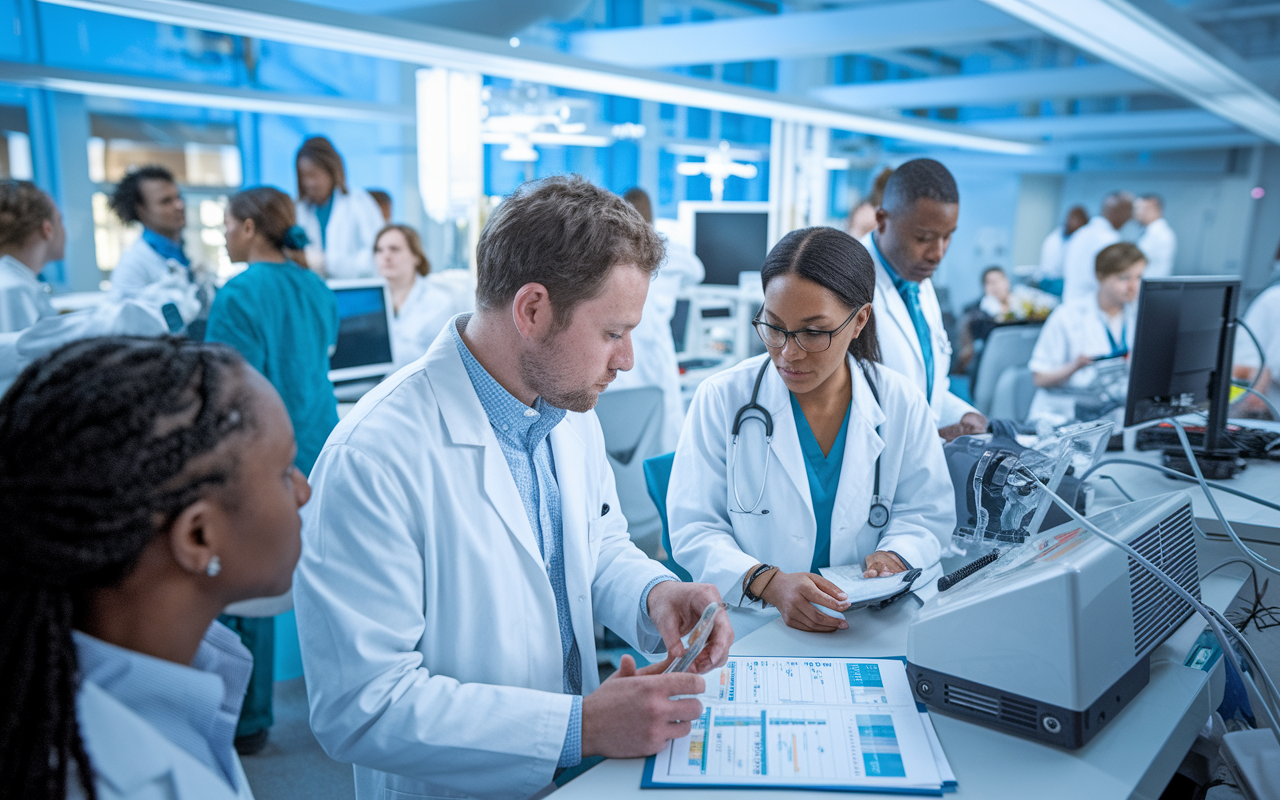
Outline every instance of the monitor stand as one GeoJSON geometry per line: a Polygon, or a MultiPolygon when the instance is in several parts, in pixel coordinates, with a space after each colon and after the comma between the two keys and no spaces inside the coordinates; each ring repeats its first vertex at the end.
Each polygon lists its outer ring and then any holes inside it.
{"type": "MultiPolygon", "coordinates": [[[[1207,449],[1203,447],[1193,447],[1192,450],[1205,480],[1225,480],[1233,478],[1247,466],[1238,449],[1232,448],[1207,449]]],[[[1182,447],[1166,448],[1163,452],[1164,466],[1182,473],[1194,476],[1194,471],[1182,447]]]]}

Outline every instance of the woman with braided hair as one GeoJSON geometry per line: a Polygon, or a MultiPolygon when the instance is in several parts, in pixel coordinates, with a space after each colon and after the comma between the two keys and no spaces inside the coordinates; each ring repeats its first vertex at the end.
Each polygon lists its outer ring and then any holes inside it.
{"type": "MultiPolygon", "coordinates": [[[[307,234],[295,224],[294,204],[288,196],[275,188],[262,186],[244,190],[230,197],[225,217],[227,251],[232,262],[249,262],[246,270],[229,281],[216,295],[210,312],[205,339],[230,344],[279,391],[294,427],[298,446],[296,465],[307,476],[338,419],[334,391],[328,376],[329,356],[337,343],[338,313],[336,297],[320,277],[306,267],[307,234]]],[[[254,656],[254,674],[250,683],[236,737],[236,748],[243,755],[255,754],[265,746],[273,722],[272,693],[274,666],[275,618],[226,616],[221,620],[239,634],[254,656]]]]}
{"type": "Polygon", "coordinates": [[[173,338],[112,337],[77,341],[31,363],[0,401],[0,608],[0,682],[5,688],[0,724],[0,796],[32,800],[76,798],[252,798],[244,773],[232,747],[232,735],[252,664],[234,634],[213,620],[229,602],[287,591],[300,548],[298,510],[311,495],[306,480],[294,465],[295,445],[288,417],[277,393],[230,348],[173,338]]]}
{"type": "Polygon", "coordinates": [[[0,333],[15,332],[29,327],[42,318],[56,314],[49,300],[45,285],[39,282],[38,277],[48,263],[62,259],[65,245],[65,232],[60,213],[51,198],[31,182],[9,180],[0,182],[0,333]]]}

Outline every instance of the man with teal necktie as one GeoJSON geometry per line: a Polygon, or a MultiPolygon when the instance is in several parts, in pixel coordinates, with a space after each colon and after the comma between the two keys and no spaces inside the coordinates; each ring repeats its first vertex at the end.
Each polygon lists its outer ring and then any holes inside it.
{"type": "Polygon", "coordinates": [[[944,165],[932,159],[915,159],[900,166],[887,181],[881,207],[877,211],[877,227],[863,241],[876,264],[877,286],[873,305],[884,365],[911,378],[929,399],[940,435],[949,442],[957,436],[986,432],[988,422],[980,412],[950,391],[948,374],[952,349],[942,323],[941,312],[931,278],[945,254],[957,225],[959,198],[956,182],[944,165]]]}

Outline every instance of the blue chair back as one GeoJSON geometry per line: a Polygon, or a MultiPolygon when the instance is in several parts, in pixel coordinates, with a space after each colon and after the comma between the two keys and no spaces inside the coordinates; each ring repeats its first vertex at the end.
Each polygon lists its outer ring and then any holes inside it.
{"type": "Polygon", "coordinates": [[[672,552],[666,504],[667,492],[673,465],[675,452],[646,459],[642,464],[648,493],[658,510],[662,525],[662,546],[667,556],[666,566],[683,581],[692,582],[691,575],[676,562],[672,552]]]}

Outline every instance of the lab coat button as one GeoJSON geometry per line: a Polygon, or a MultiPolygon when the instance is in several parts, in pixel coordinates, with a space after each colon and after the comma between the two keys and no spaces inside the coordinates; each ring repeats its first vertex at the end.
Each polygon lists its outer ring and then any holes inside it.
{"type": "Polygon", "coordinates": [[[584,595],[579,595],[578,597],[578,601],[581,602],[585,602],[586,600],[586,596],[584,595]]]}

